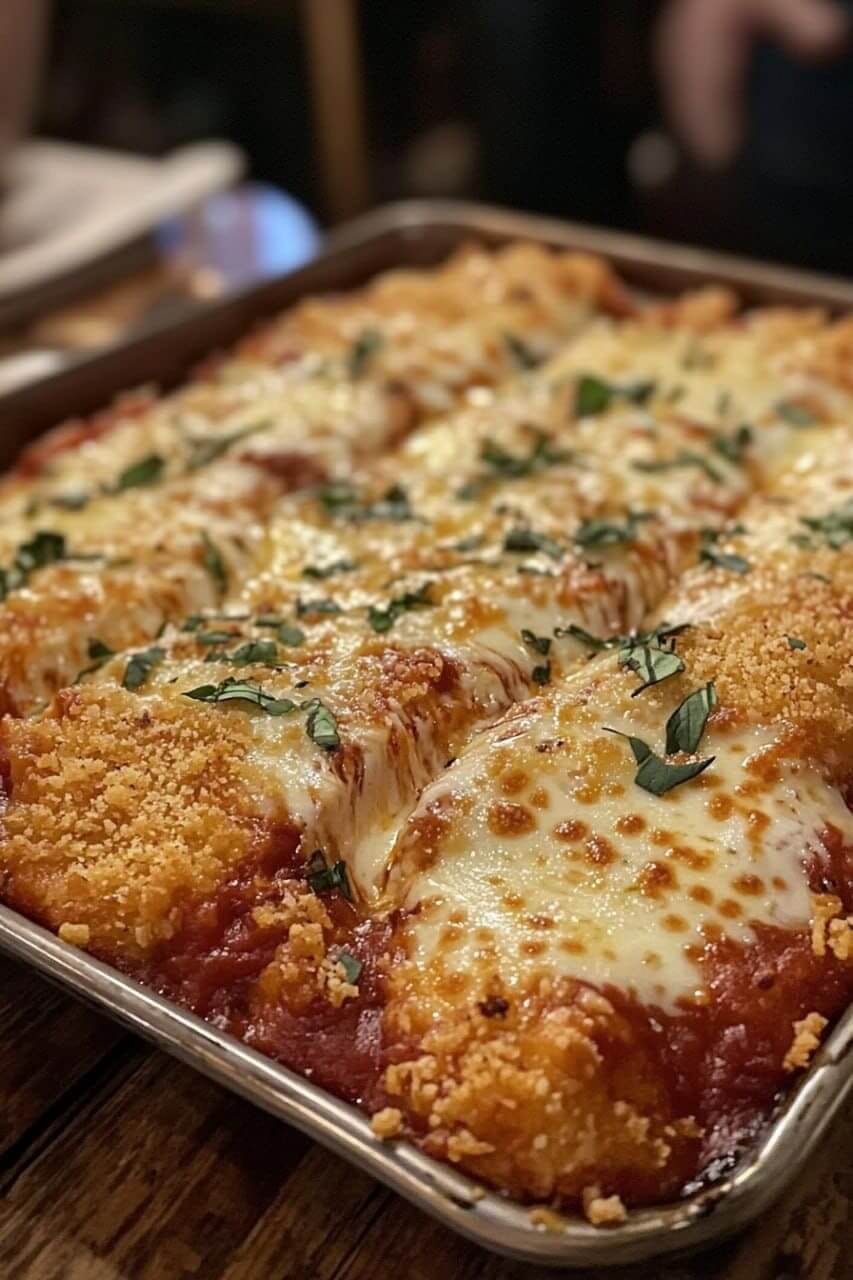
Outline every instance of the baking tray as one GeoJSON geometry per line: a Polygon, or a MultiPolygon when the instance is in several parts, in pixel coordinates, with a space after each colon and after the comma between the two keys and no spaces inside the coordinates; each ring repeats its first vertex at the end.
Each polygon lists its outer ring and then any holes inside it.
{"type": "MultiPolygon", "coordinates": [[[[491,1192],[451,1167],[432,1160],[407,1143],[380,1144],[362,1113],[5,907],[0,907],[0,949],[238,1094],[298,1128],[374,1176],[443,1223],[481,1245],[516,1259],[557,1267],[609,1266],[691,1251],[732,1234],[760,1215],[801,1174],[853,1087],[853,1008],[847,1011],[748,1153],[722,1179],[672,1204],[629,1212],[627,1222],[610,1229],[595,1228],[576,1217],[557,1218],[547,1231],[533,1224],[528,1208],[491,1192]]],[[[424,201],[388,206],[333,233],[322,256],[298,271],[192,313],[105,354],[81,363],[0,399],[0,465],[7,465],[25,442],[63,418],[96,410],[118,392],[152,381],[165,388],[177,383],[196,361],[241,336],[263,318],[309,293],[352,288],[390,266],[435,264],[466,239],[493,245],[518,237],[603,254],[639,292],[664,294],[708,282],[730,283],[747,303],[821,304],[834,311],[853,308],[853,283],[538,217],[453,202],[424,201]]]]}

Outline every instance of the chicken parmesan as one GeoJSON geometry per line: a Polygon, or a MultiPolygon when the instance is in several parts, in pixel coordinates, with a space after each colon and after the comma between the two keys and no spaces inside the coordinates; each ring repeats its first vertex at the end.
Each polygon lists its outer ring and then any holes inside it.
{"type": "Polygon", "coordinates": [[[793,307],[744,311],[725,289],[708,289],[664,303],[636,301],[602,261],[517,244],[495,253],[470,248],[433,272],[393,272],[354,294],[305,301],[202,368],[169,397],[137,392],[89,422],[68,424],[30,447],[0,486],[1,900],[371,1114],[376,1141],[406,1139],[525,1203],[581,1211],[601,1226],[620,1222],[631,1206],[669,1200],[732,1165],[853,993],[853,321],[793,307]]]}

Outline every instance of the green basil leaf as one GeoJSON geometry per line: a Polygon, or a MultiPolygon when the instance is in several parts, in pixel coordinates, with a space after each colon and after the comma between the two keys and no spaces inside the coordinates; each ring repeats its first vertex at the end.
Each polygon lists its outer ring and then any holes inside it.
{"type": "Polygon", "coordinates": [[[287,622],[285,622],[277,627],[277,637],[280,643],[287,647],[296,647],[302,644],[305,639],[305,632],[297,626],[287,622]]]}
{"type": "Polygon", "coordinates": [[[807,647],[806,643],[801,639],[795,636],[789,635],[785,636],[788,645],[791,650],[805,650],[807,647]]]}
{"type": "Polygon", "coordinates": [[[542,359],[515,333],[507,331],[503,336],[506,347],[516,367],[521,370],[529,370],[537,367],[542,363],[542,359]]]}
{"type": "Polygon", "coordinates": [[[348,876],[348,870],[345,862],[339,861],[330,866],[326,862],[324,852],[318,849],[312,855],[307,865],[306,872],[306,879],[313,892],[319,895],[338,889],[348,901],[353,902],[353,897],[348,876]]]}
{"type": "Polygon", "coordinates": [[[643,682],[638,688],[633,691],[632,697],[636,697],[646,689],[684,670],[684,664],[680,657],[670,648],[665,648],[658,644],[641,641],[630,641],[620,651],[618,657],[619,664],[630,669],[640,676],[643,682]]]}
{"type": "Polygon", "coordinates": [[[853,539],[853,498],[850,498],[840,506],[830,511],[826,515],[819,517],[801,517],[800,522],[815,533],[821,535],[830,548],[837,550],[853,539]]]}
{"type": "Polygon", "coordinates": [[[753,433],[751,427],[746,424],[741,424],[730,435],[718,434],[712,437],[711,446],[723,457],[733,464],[741,464],[753,440],[753,433]]]}
{"type": "Polygon", "coordinates": [[[186,692],[182,695],[195,700],[218,704],[231,701],[242,701],[258,707],[267,714],[276,717],[288,714],[296,709],[296,705],[290,698],[278,698],[265,692],[259,685],[229,677],[218,685],[204,685],[186,692]]]}
{"type": "Polygon", "coordinates": [[[426,582],[416,592],[408,592],[393,598],[384,606],[371,606],[368,610],[368,620],[373,630],[380,634],[389,631],[394,624],[404,613],[433,606],[435,602],[430,599],[431,582],[426,582]]]}
{"type": "Polygon", "coordinates": [[[357,563],[347,559],[342,559],[322,566],[318,565],[308,565],[303,568],[302,577],[318,580],[323,580],[338,574],[352,571],[357,568],[357,563]]]}
{"type": "Polygon", "coordinates": [[[534,552],[541,552],[554,559],[562,558],[563,550],[555,539],[526,527],[515,527],[507,532],[504,539],[503,547],[505,551],[517,553],[534,552]]]}
{"type": "Polygon", "coordinates": [[[206,531],[202,531],[203,557],[202,563],[205,569],[219,589],[223,591],[228,587],[228,574],[225,562],[219,550],[206,531]]]}
{"type": "Polygon", "coordinates": [[[341,607],[332,599],[327,597],[306,601],[298,600],[296,606],[297,616],[302,617],[313,615],[331,616],[342,613],[341,607]]]}
{"type": "Polygon", "coordinates": [[[334,958],[336,962],[340,964],[344,970],[346,982],[351,985],[357,984],[363,968],[362,963],[355,958],[349,951],[342,949],[337,952],[334,958]]]}
{"type": "Polygon", "coordinates": [[[166,650],[159,646],[154,646],[146,650],[135,654],[128,660],[122,680],[123,688],[134,692],[144,684],[151,670],[165,658],[166,650]]]}
{"type": "Polygon", "coordinates": [[[551,665],[549,661],[543,664],[535,666],[531,672],[531,678],[537,685],[542,686],[548,685],[551,681],[551,665]]]}
{"type": "Polygon", "coordinates": [[[693,450],[683,449],[671,459],[661,460],[636,460],[631,463],[632,469],[646,473],[662,473],[670,470],[688,467],[697,467],[705,473],[709,479],[716,483],[721,483],[723,478],[704,455],[693,450]]]}
{"type": "Polygon", "coordinates": [[[107,489],[108,492],[118,493],[137,487],[145,487],[157,483],[160,479],[165,466],[165,459],[157,453],[152,453],[125,468],[119,475],[113,487],[107,489]]]}
{"type": "Polygon", "coordinates": [[[697,750],[709,715],[717,700],[714,683],[712,681],[690,694],[672,713],[666,723],[666,754],[671,755],[680,752],[693,755],[697,750]]]}
{"type": "Polygon", "coordinates": [[[264,665],[273,666],[277,664],[278,652],[275,641],[266,639],[252,640],[239,647],[234,653],[228,656],[227,660],[234,665],[264,665]]]}
{"type": "Polygon", "coordinates": [[[791,425],[800,428],[807,428],[817,425],[819,419],[809,410],[795,402],[783,400],[776,404],[776,413],[791,425]]]}
{"type": "Polygon", "coordinates": [[[552,642],[551,638],[542,636],[537,636],[533,631],[526,629],[522,629],[520,634],[525,644],[543,656],[547,656],[550,650],[552,642]]]}
{"type": "Polygon", "coordinates": [[[340,739],[335,715],[319,699],[315,698],[301,704],[302,708],[308,711],[306,723],[306,731],[309,737],[318,746],[327,750],[336,750],[340,745],[340,739]]]}
{"type": "Polygon", "coordinates": [[[350,377],[355,380],[361,377],[366,371],[369,364],[384,342],[383,334],[375,328],[369,328],[362,331],[353,343],[348,360],[348,369],[350,377]]]}
{"type": "Polygon", "coordinates": [[[646,380],[623,384],[613,383],[594,375],[587,374],[581,376],[578,380],[575,394],[574,413],[576,417],[592,416],[604,412],[616,399],[622,399],[638,405],[644,405],[654,393],[657,385],[655,381],[646,380]]]}

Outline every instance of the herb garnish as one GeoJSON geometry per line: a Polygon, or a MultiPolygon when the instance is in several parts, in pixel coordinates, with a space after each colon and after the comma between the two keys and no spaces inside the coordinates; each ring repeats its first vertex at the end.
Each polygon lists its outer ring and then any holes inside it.
{"type": "Polygon", "coordinates": [[[627,739],[632,750],[636,762],[639,766],[634,780],[637,785],[651,794],[661,796],[676,786],[691,779],[701,773],[714,761],[715,757],[710,757],[705,760],[674,765],[656,755],[643,740],[614,729],[603,726],[606,731],[627,739]]]}
{"type": "MultiPolygon", "coordinates": [[[[800,522],[815,533],[822,535],[830,548],[837,550],[853,539],[853,497],[821,517],[801,517],[800,522]]],[[[797,545],[807,545],[803,540],[797,545]]]]}
{"type": "Polygon", "coordinates": [[[160,479],[165,465],[165,459],[157,453],[152,453],[125,468],[119,475],[114,485],[105,487],[105,492],[116,493],[122,492],[132,488],[152,485],[160,479]]]}
{"type": "Polygon", "coordinates": [[[653,517],[651,512],[628,512],[624,524],[602,518],[585,519],[580,523],[573,536],[573,540],[577,545],[585,547],[599,547],[631,543],[635,541],[638,523],[653,517]]]}
{"type": "Polygon", "coordinates": [[[340,739],[337,726],[337,719],[330,709],[316,697],[300,704],[301,709],[308,711],[306,730],[309,736],[316,745],[327,750],[336,750],[340,745],[340,739]]]}
{"type": "Polygon", "coordinates": [[[144,684],[151,670],[165,658],[166,650],[159,646],[154,646],[144,651],[132,655],[127,664],[122,679],[122,684],[125,689],[135,691],[144,684]]]}
{"type": "Polygon", "coordinates": [[[316,580],[323,580],[338,574],[352,571],[357,568],[357,564],[349,559],[341,559],[325,565],[306,565],[302,570],[302,576],[308,578],[316,580]]]}
{"type": "Polygon", "coordinates": [[[711,440],[712,448],[730,462],[736,465],[742,463],[746,453],[753,440],[753,430],[748,424],[740,424],[729,436],[722,433],[714,435],[711,440]]]}
{"type": "Polygon", "coordinates": [[[672,713],[666,723],[666,754],[670,755],[680,751],[692,755],[698,748],[709,715],[717,700],[714,683],[712,681],[690,694],[672,713]]]}
{"type": "Polygon", "coordinates": [[[661,637],[658,632],[651,637],[641,636],[629,640],[619,651],[618,657],[619,665],[630,669],[642,678],[643,683],[632,692],[632,697],[636,697],[648,688],[684,670],[684,662],[674,651],[671,631],[668,638],[661,637]]]}
{"type": "Polygon", "coordinates": [[[346,982],[351,985],[356,985],[362,971],[363,967],[362,963],[355,958],[349,951],[341,948],[334,957],[335,961],[342,966],[345,976],[346,982]]]}
{"type": "Polygon", "coordinates": [[[801,639],[795,636],[790,635],[786,635],[785,638],[787,642],[789,649],[794,650],[805,650],[807,647],[806,643],[801,639]]]}
{"type": "Polygon", "coordinates": [[[621,399],[637,405],[645,405],[656,390],[656,382],[652,380],[637,381],[632,383],[618,384],[590,374],[580,376],[577,383],[574,406],[574,413],[576,417],[592,416],[603,412],[616,400],[621,399]]]}
{"type": "Polygon", "coordinates": [[[688,449],[682,449],[671,459],[653,460],[636,460],[631,463],[632,469],[647,473],[660,473],[675,469],[694,466],[700,469],[715,483],[721,483],[723,478],[719,471],[715,469],[704,455],[696,451],[688,449]]]}
{"type": "Polygon", "coordinates": [[[328,513],[334,516],[352,521],[375,520],[388,520],[400,522],[411,521],[420,519],[412,510],[406,489],[399,485],[392,485],[379,500],[369,503],[363,503],[354,487],[342,483],[328,486],[319,491],[318,497],[328,513]]]}
{"type": "Polygon", "coordinates": [[[353,902],[353,897],[348,877],[348,871],[346,863],[340,860],[330,866],[326,863],[325,856],[322,850],[318,848],[311,856],[306,869],[306,878],[309,885],[315,894],[320,895],[338,889],[347,900],[353,902]]]}
{"type": "Polygon", "coordinates": [[[77,491],[64,494],[56,495],[50,499],[51,505],[64,510],[73,511],[77,511],[82,509],[87,505],[90,500],[90,495],[84,491],[77,491]]]}
{"type": "Polygon", "coordinates": [[[719,531],[710,529],[703,529],[701,533],[702,539],[702,545],[699,552],[699,560],[734,573],[743,574],[748,573],[751,567],[748,561],[738,554],[720,551],[715,545],[721,535],[719,531]]]}
{"type": "Polygon", "coordinates": [[[558,448],[554,445],[552,437],[540,429],[531,427],[532,443],[528,454],[513,454],[496,442],[487,438],[481,444],[480,459],[489,469],[488,473],[474,478],[459,488],[455,494],[465,501],[478,497],[483,490],[494,481],[527,477],[538,473],[550,466],[562,463],[577,464],[579,456],[575,451],[558,448]]]}
{"type": "Polygon", "coordinates": [[[224,591],[228,584],[228,572],[221,553],[206,531],[202,531],[203,555],[203,566],[219,589],[224,591]]]}
{"type": "Polygon", "coordinates": [[[531,678],[537,685],[544,686],[550,683],[551,679],[551,665],[549,661],[541,665],[534,666],[531,672],[531,678]]]}
{"type": "Polygon", "coordinates": [[[504,539],[503,547],[505,551],[517,553],[534,552],[541,552],[554,559],[560,559],[563,554],[563,550],[555,539],[526,527],[517,526],[507,532],[504,539]]]}
{"type": "Polygon", "coordinates": [[[186,442],[190,450],[190,455],[186,468],[191,471],[199,469],[218,459],[235,443],[271,425],[267,420],[220,436],[194,438],[188,437],[186,442]]]}
{"type": "Polygon", "coordinates": [[[183,696],[199,701],[215,703],[234,701],[244,701],[260,708],[270,716],[283,716],[295,710],[297,704],[288,698],[279,698],[266,692],[258,685],[233,677],[228,677],[217,685],[204,685],[185,692],[183,696]]]}
{"type": "Polygon", "coordinates": [[[79,672],[72,683],[76,684],[85,676],[98,670],[115,655],[115,651],[112,650],[97,638],[92,638],[88,641],[87,652],[91,664],[79,672]]]}
{"type": "Polygon", "coordinates": [[[380,331],[374,328],[369,328],[362,331],[353,344],[348,359],[348,369],[351,379],[356,380],[364,374],[373,357],[383,345],[384,337],[380,331]]]}
{"type": "Polygon", "coordinates": [[[298,600],[296,604],[297,616],[302,617],[309,615],[319,615],[330,616],[342,613],[341,606],[331,598],[327,597],[306,601],[298,600]]]}
{"type": "Polygon", "coordinates": [[[401,615],[407,612],[434,606],[435,602],[430,599],[431,582],[425,582],[416,592],[407,592],[390,600],[386,606],[369,606],[368,619],[372,629],[378,633],[388,632],[401,615]]]}
{"type": "Polygon", "coordinates": [[[21,543],[18,547],[11,567],[7,569],[0,568],[0,601],[5,600],[9,593],[25,585],[31,573],[39,569],[68,558],[65,535],[51,530],[38,530],[31,540],[21,543]]]}
{"type": "Polygon", "coordinates": [[[545,656],[549,653],[552,643],[551,637],[538,636],[532,631],[528,629],[522,629],[520,634],[525,644],[541,655],[545,656]]]}
{"type": "MultiPolygon", "coordinates": [[[[259,665],[276,666],[278,657],[277,645],[275,641],[267,639],[255,639],[247,642],[241,646],[230,655],[221,655],[218,659],[238,666],[249,665],[259,665]]],[[[213,654],[210,660],[214,660],[213,654]]]]}
{"type": "Polygon", "coordinates": [[[541,359],[517,334],[507,331],[502,335],[508,352],[517,368],[521,370],[529,370],[536,367],[542,363],[541,359]]]}
{"type": "Polygon", "coordinates": [[[781,400],[775,406],[777,414],[792,426],[800,428],[807,428],[818,424],[819,419],[808,409],[793,401],[781,400]]]}

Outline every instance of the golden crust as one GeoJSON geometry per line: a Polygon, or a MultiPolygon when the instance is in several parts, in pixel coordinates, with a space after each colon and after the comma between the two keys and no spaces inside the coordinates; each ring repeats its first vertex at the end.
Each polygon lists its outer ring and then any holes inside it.
{"type": "MultiPolygon", "coordinates": [[[[696,979],[696,957],[749,967],[776,893],[816,971],[840,992],[853,948],[853,917],[834,863],[810,896],[788,851],[817,858],[826,813],[841,823],[853,749],[853,540],[843,535],[853,479],[849,466],[852,320],[829,323],[820,311],[775,308],[739,316],[731,292],[714,288],[640,309],[600,260],[519,245],[491,254],[467,248],[435,272],[393,272],[352,295],[304,302],[201,371],[197,382],[160,401],[146,393],[40,441],[0,491],[0,563],[11,575],[0,619],[0,712],[0,758],[6,793],[0,861],[3,899],[56,929],[62,939],[119,963],[296,1066],[352,1056],[361,1084],[340,1090],[371,1109],[377,1138],[407,1137],[522,1199],[577,1205],[596,1226],[622,1222],[627,1205],[674,1196],[694,1173],[703,1135],[655,1029],[683,1016],[671,1042],[727,997],[709,969],[696,979]],[[716,763],[673,797],[639,793],[632,732],[660,749],[664,723],[690,691],[713,681],[717,698],[706,729],[716,763]],[[662,622],[690,624],[676,642],[683,669],[638,694],[637,671],[595,641],[662,622]],[[62,532],[73,551],[101,559],[35,564],[19,582],[15,566],[37,529],[62,532]],[[187,691],[237,678],[264,692],[259,704],[187,700],[187,691]],[[157,636],[158,658],[137,689],[121,687],[131,653],[157,636]],[[119,479],[148,455],[161,459],[158,481],[124,494],[119,479]],[[482,928],[472,914],[484,880],[495,891],[482,928]],[[515,915],[505,953],[494,922],[503,908],[515,915]],[[735,867],[740,842],[769,866],[735,867]],[[325,743],[309,727],[319,699],[325,716],[325,743]],[[586,900],[595,902],[593,929],[581,939],[586,900]],[[468,969],[456,949],[472,940],[477,950],[468,969]],[[557,919],[568,901],[576,937],[557,919]],[[640,977],[622,982],[633,955],[640,977]]],[[[765,1051],[768,1081],[806,1065],[828,1021],[803,994],[790,1048],[765,1051]]],[[[722,1113],[736,1146],[743,1117],[722,1113]]]]}

